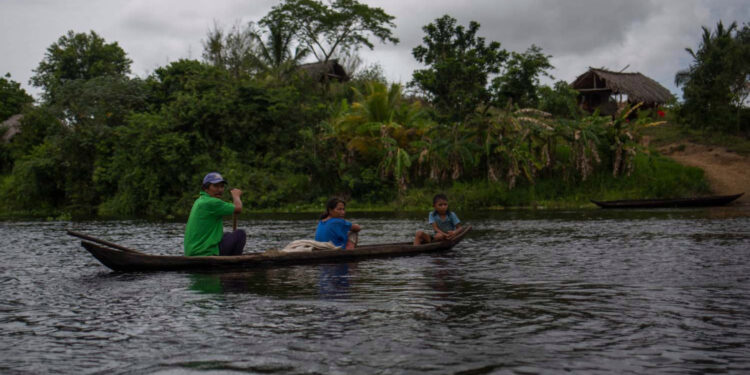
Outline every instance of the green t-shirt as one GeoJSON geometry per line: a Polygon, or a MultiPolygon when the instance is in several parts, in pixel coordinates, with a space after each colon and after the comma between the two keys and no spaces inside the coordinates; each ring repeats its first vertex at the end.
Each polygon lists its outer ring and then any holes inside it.
{"type": "Polygon", "coordinates": [[[195,202],[192,208],[186,227],[184,241],[184,252],[186,256],[214,256],[219,255],[219,250],[218,245],[222,238],[223,234],[223,217],[234,213],[234,204],[222,200],[208,195],[205,191],[201,191],[199,197],[195,202]]]}

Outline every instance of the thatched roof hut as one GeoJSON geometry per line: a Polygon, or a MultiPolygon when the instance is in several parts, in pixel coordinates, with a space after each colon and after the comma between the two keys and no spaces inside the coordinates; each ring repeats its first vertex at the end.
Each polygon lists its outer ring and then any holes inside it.
{"type": "Polygon", "coordinates": [[[644,102],[644,107],[654,107],[667,103],[673,96],[668,90],[652,79],[640,73],[630,73],[614,72],[601,69],[590,68],[587,72],[581,75],[571,84],[580,94],[579,104],[585,109],[593,112],[598,107],[602,114],[613,114],[617,108],[617,104],[611,99],[611,95],[627,95],[627,102],[632,103],[644,102]]]}
{"type": "Polygon", "coordinates": [[[0,124],[0,133],[4,142],[9,142],[16,134],[20,132],[21,121],[23,118],[23,114],[17,114],[12,116],[0,124]]]}
{"type": "Polygon", "coordinates": [[[303,64],[298,67],[309,74],[318,81],[323,82],[335,79],[341,82],[350,80],[350,78],[343,67],[339,64],[337,59],[332,59],[325,62],[320,62],[303,64]]]}

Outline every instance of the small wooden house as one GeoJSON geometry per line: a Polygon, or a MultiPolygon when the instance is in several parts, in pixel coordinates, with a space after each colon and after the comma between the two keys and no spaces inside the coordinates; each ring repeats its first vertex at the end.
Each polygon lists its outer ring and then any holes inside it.
{"type": "Polygon", "coordinates": [[[325,62],[318,62],[299,65],[300,70],[307,72],[312,77],[320,82],[326,82],[332,80],[337,80],[341,82],[348,81],[350,78],[343,67],[339,64],[337,59],[332,59],[325,62]]]}
{"type": "Polygon", "coordinates": [[[579,92],[579,106],[592,113],[598,108],[603,115],[611,115],[617,112],[618,104],[625,102],[633,104],[644,102],[643,108],[654,108],[670,101],[673,96],[668,90],[652,79],[640,73],[630,73],[614,72],[601,69],[590,68],[587,72],[581,75],[572,83],[572,87],[579,92]],[[622,95],[626,95],[627,99],[622,99],[622,95]]]}

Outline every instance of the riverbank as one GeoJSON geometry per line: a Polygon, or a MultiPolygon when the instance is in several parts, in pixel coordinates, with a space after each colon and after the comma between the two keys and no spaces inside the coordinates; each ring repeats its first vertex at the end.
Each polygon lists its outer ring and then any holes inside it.
{"type": "MultiPolygon", "coordinates": [[[[426,212],[432,208],[432,198],[437,193],[445,193],[449,198],[451,208],[460,211],[502,210],[507,209],[593,209],[597,207],[589,200],[604,200],[662,198],[710,195],[709,184],[702,169],[683,165],[674,160],[655,153],[639,153],[634,161],[634,168],[631,174],[615,177],[605,167],[583,181],[576,177],[564,178],[553,178],[537,177],[533,183],[523,180],[510,189],[506,181],[491,182],[486,180],[453,183],[447,186],[431,185],[410,188],[399,195],[380,202],[370,201],[350,200],[347,207],[349,212],[426,212]]],[[[319,197],[316,201],[292,202],[270,208],[253,208],[253,195],[242,195],[246,207],[243,216],[255,213],[319,213],[323,208],[328,197],[319,197]]],[[[39,208],[32,212],[0,212],[0,219],[35,218],[45,218],[51,220],[82,220],[94,218],[63,210],[47,210],[39,208]]],[[[185,205],[176,213],[161,217],[146,217],[146,219],[172,221],[187,217],[190,207],[185,205]]],[[[101,215],[97,218],[114,219],[128,219],[123,217],[101,215]]]]}
{"type": "Polygon", "coordinates": [[[692,130],[680,127],[674,124],[646,129],[646,144],[651,146],[661,154],[685,166],[700,168],[704,173],[709,185],[710,193],[718,195],[745,194],[737,200],[734,204],[750,205],[750,140],[742,137],[692,130]]]}
{"type": "MultiPolygon", "coordinates": [[[[635,168],[630,176],[613,177],[611,173],[605,172],[596,173],[584,181],[555,178],[540,178],[533,183],[520,183],[511,189],[505,182],[476,181],[472,182],[456,182],[449,186],[429,186],[411,189],[387,202],[371,202],[351,200],[346,208],[350,211],[369,212],[399,212],[408,211],[423,212],[431,209],[432,197],[437,193],[447,194],[452,209],[464,211],[469,210],[540,209],[595,209],[590,199],[601,200],[632,199],[708,195],[709,186],[702,170],[692,167],[686,167],[671,159],[658,155],[639,154],[635,161],[635,168]]],[[[243,197],[246,202],[246,209],[243,216],[254,213],[298,213],[305,212],[316,213],[321,211],[328,197],[322,197],[316,202],[297,202],[266,209],[253,209],[251,196],[243,197]]],[[[67,211],[47,211],[40,209],[33,212],[0,212],[0,219],[12,219],[22,217],[43,218],[54,220],[89,219],[67,211]]],[[[176,220],[187,215],[187,210],[184,215],[179,214],[150,219],[176,220]]],[[[122,217],[99,217],[114,219],[127,219],[122,217]]]]}
{"type": "Polygon", "coordinates": [[[726,195],[742,193],[747,193],[737,200],[738,204],[750,205],[750,168],[750,158],[740,155],[725,148],[698,144],[687,141],[663,147],[659,150],[666,156],[682,164],[699,168],[703,170],[709,183],[712,193],[719,195],[726,195]]]}

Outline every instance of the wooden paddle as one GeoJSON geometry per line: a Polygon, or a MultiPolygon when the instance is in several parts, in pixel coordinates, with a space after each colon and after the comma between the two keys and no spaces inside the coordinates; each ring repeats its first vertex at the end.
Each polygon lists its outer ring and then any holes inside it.
{"type": "Polygon", "coordinates": [[[237,227],[237,215],[235,212],[233,215],[233,231],[236,231],[237,227]]]}

